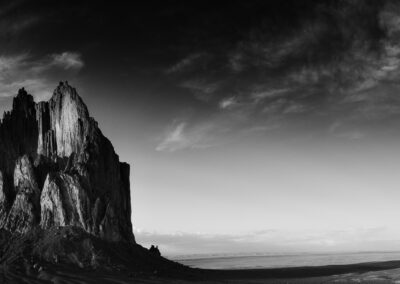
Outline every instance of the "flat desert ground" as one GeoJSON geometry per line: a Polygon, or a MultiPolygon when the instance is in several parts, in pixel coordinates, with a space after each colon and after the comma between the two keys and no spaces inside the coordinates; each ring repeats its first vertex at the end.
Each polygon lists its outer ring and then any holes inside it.
{"type": "Polygon", "coordinates": [[[66,267],[44,267],[41,271],[33,272],[28,270],[0,268],[0,283],[10,284],[33,283],[71,283],[81,284],[85,283],[96,284],[104,283],[121,284],[146,283],[150,284],[167,283],[176,283],[180,284],[199,283],[209,284],[214,283],[307,283],[400,283],[400,261],[388,261],[390,262],[368,263],[314,267],[283,268],[277,269],[235,270],[207,270],[193,269],[194,274],[185,277],[165,276],[158,275],[156,270],[153,275],[145,275],[124,271],[119,272],[103,271],[88,271],[66,267]]]}

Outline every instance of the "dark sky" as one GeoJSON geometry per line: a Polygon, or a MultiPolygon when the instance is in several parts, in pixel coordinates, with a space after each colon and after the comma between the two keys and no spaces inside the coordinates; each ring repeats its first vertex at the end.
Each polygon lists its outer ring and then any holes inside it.
{"type": "Polygon", "coordinates": [[[143,1],[136,3],[92,1],[9,1],[0,5],[0,111],[8,110],[19,87],[25,87],[38,100],[49,99],[59,80],[67,80],[75,86],[105,134],[113,143],[120,158],[132,164],[133,223],[139,240],[150,243],[158,240],[163,250],[173,255],[189,250],[209,252],[218,247],[226,251],[239,251],[245,247],[272,249],[343,249],[364,249],[372,245],[385,249],[389,240],[400,240],[397,222],[400,213],[396,201],[400,199],[398,190],[400,101],[400,4],[395,1],[143,1]],[[294,236],[288,242],[294,246],[282,248],[278,244],[284,235],[294,236]],[[368,240],[362,245],[352,242],[356,238],[368,240]],[[214,241],[214,248],[204,240],[214,241]],[[356,202],[348,196],[358,197],[356,202]]]}

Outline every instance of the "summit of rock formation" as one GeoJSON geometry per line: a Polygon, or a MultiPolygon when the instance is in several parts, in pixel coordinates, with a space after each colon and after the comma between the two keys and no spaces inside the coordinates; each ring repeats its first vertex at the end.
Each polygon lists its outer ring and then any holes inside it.
{"type": "Polygon", "coordinates": [[[81,228],[88,233],[107,241],[135,242],[132,232],[130,198],[130,165],[120,162],[111,143],[102,133],[96,121],[91,117],[85,104],[75,89],[66,82],[60,82],[49,101],[36,103],[31,95],[25,89],[21,88],[13,101],[13,109],[5,114],[0,123],[0,227],[12,233],[25,233],[35,228],[48,229],[55,227],[72,226],[81,228]]]}

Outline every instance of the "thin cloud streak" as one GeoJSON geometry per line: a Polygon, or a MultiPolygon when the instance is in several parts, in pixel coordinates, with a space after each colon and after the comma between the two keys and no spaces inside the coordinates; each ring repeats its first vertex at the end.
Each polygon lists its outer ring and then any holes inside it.
{"type": "Polygon", "coordinates": [[[55,65],[67,70],[70,69],[77,69],[77,70],[81,69],[84,65],[84,63],[81,57],[81,54],[72,52],[64,52],[60,54],[54,54],[51,56],[53,60],[51,64],[55,65]]]}
{"type": "Polygon", "coordinates": [[[223,144],[227,142],[214,138],[221,136],[224,132],[227,136],[226,137],[229,141],[229,128],[230,120],[226,120],[225,116],[213,117],[208,120],[199,123],[193,120],[187,119],[175,119],[173,123],[167,128],[166,133],[162,136],[161,141],[156,148],[156,151],[173,152],[185,149],[203,149],[223,144]],[[214,122],[218,120],[218,124],[214,122]]]}
{"type": "Polygon", "coordinates": [[[192,68],[198,67],[196,66],[201,63],[201,60],[203,60],[207,57],[207,53],[202,52],[200,53],[195,53],[191,54],[186,57],[185,57],[166,70],[166,73],[169,74],[177,73],[190,70],[192,68]]]}
{"type": "Polygon", "coordinates": [[[182,88],[186,89],[193,93],[196,98],[201,101],[205,101],[206,102],[211,100],[214,96],[220,85],[220,82],[217,82],[210,80],[195,78],[197,79],[193,79],[182,82],[179,86],[182,88]]]}
{"type": "Polygon", "coordinates": [[[40,15],[35,15],[30,13],[22,12],[18,10],[26,1],[22,0],[22,1],[17,0],[0,6],[0,37],[9,37],[19,35],[24,32],[33,27],[40,22],[41,18],[40,15]]]}
{"type": "Polygon", "coordinates": [[[221,109],[225,109],[233,107],[236,103],[237,103],[235,97],[230,97],[226,98],[220,101],[219,106],[221,109]]]}
{"type": "Polygon", "coordinates": [[[170,152],[183,148],[187,147],[189,145],[189,141],[185,136],[184,131],[186,126],[186,122],[181,122],[171,128],[167,133],[163,141],[157,146],[156,150],[159,151],[170,151],[170,152]]]}

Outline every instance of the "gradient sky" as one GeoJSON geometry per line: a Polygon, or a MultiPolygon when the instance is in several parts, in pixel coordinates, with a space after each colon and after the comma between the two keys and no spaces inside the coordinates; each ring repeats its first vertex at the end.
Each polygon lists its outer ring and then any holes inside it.
{"type": "Polygon", "coordinates": [[[60,80],[66,80],[77,89],[106,136],[111,140],[122,161],[128,161],[132,167],[131,177],[133,220],[137,240],[144,245],[157,244],[167,256],[190,254],[319,251],[400,250],[400,150],[400,4],[395,1],[333,1],[229,1],[144,1],[130,6],[121,3],[60,1],[13,1],[0,5],[0,113],[11,108],[12,97],[24,86],[38,101],[48,99],[60,80]]]}

